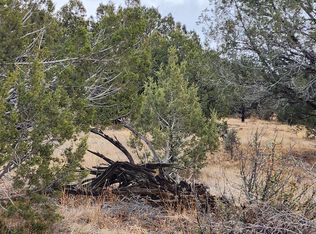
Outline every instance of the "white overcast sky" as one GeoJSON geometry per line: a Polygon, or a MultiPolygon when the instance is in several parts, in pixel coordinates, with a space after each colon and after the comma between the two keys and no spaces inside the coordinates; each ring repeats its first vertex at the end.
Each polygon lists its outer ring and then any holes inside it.
{"type": "MultiPolygon", "coordinates": [[[[164,16],[168,15],[170,13],[172,14],[176,21],[186,25],[187,29],[197,31],[203,38],[202,31],[202,27],[197,25],[198,18],[204,9],[208,7],[209,0],[141,0],[142,5],[151,6],[158,8],[159,12],[164,16]]],[[[110,0],[81,0],[87,10],[88,17],[95,14],[96,9],[100,3],[108,3],[110,0]]],[[[59,9],[60,7],[68,2],[68,0],[52,0],[56,3],[56,8],[59,9]]],[[[124,0],[111,0],[116,5],[120,5],[124,4],[124,0]]]]}

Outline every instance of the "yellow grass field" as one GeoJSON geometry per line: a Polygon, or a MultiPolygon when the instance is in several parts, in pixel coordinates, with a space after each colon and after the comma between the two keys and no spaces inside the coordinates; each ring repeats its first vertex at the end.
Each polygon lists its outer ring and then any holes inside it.
{"type": "MultiPolygon", "coordinates": [[[[148,220],[123,210],[128,208],[131,204],[122,210],[122,214],[114,216],[108,215],[103,212],[101,208],[104,203],[103,201],[89,203],[89,200],[84,200],[80,202],[80,198],[68,198],[66,197],[60,206],[59,213],[66,218],[57,226],[54,233],[148,233],[148,230],[159,230],[165,233],[182,233],[185,229],[174,230],[174,223],[187,223],[194,222],[195,218],[192,215],[183,213],[179,214],[172,212],[166,215],[167,219],[148,220]]],[[[243,124],[240,119],[232,118],[228,118],[227,121],[229,128],[233,128],[237,130],[242,147],[246,147],[257,130],[260,133],[262,145],[271,143],[275,138],[280,145],[279,149],[285,152],[291,152],[291,154],[311,162],[316,162],[316,140],[306,139],[306,130],[302,127],[285,125],[275,121],[266,121],[255,119],[248,119],[243,124]]],[[[211,194],[243,199],[243,195],[240,188],[242,184],[240,176],[238,161],[230,160],[229,156],[221,147],[218,151],[208,156],[208,164],[202,171],[199,180],[208,186],[211,194]]],[[[119,150],[99,136],[89,133],[88,138],[88,143],[89,149],[101,153],[114,160],[127,160],[125,156],[119,150]]],[[[125,129],[107,129],[106,133],[116,138],[127,147],[129,138],[131,133],[125,129]]],[[[90,167],[104,162],[90,153],[87,153],[84,158],[83,166],[90,167]]],[[[60,153],[62,149],[56,152],[56,154],[60,153]]],[[[137,161],[136,154],[133,158],[137,161]]],[[[127,148],[132,152],[131,148],[127,148]]]]}
{"type": "MultiPolygon", "coordinates": [[[[291,151],[294,154],[298,156],[304,157],[309,160],[316,160],[316,139],[306,139],[306,132],[305,128],[296,126],[291,126],[274,121],[266,121],[255,119],[247,119],[245,123],[241,123],[240,119],[232,118],[227,118],[226,120],[228,124],[229,128],[233,128],[237,130],[241,144],[246,146],[251,140],[251,139],[257,130],[260,134],[261,138],[263,144],[268,144],[276,138],[276,141],[281,145],[283,150],[287,152],[291,151]]],[[[89,149],[103,154],[114,160],[126,160],[126,157],[116,148],[110,143],[95,134],[89,133],[88,142],[89,149]]],[[[131,151],[133,150],[127,146],[129,138],[131,134],[129,130],[123,129],[109,129],[105,132],[113,137],[117,137],[117,139],[131,151]]],[[[84,166],[90,167],[104,162],[93,155],[88,151],[84,158],[84,166]]],[[[137,161],[137,156],[135,156],[135,160],[137,161]]],[[[61,152],[62,151],[56,152],[56,154],[61,152]]]]}
{"type": "MultiPolygon", "coordinates": [[[[257,130],[260,134],[262,143],[267,144],[271,143],[275,138],[284,152],[291,152],[292,155],[302,158],[310,162],[316,162],[316,140],[306,138],[306,130],[304,127],[296,126],[291,126],[274,121],[269,121],[259,120],[254,118],[248,119],[243,123],[238,118],[228,118],[224,121],[227,121],[229,128],[233,128],[237,130],[241,144],[246,147],[257,130]]],[[[241,193],[239,188],[241,183],[238,166],[238,162],[232,161],[230,160],[228,155],[223,157],[224,151],[220,150],[209,156],[208,164],[202,171],[200,179],[203,183],[207,184],[210,188],[210,192],[216,195],[223,194],[229,195],[232,194],[241,193]]],[[[127,160],[123,153],[111,144],[95,134],[89,133],[88,142],[89,149],[101,153],[114,160],[123,161],[127,160]]],[[[105,132],[113,137],[115,137],[132,152],[132,149],[127,146],[129,138],[131,134],[129,130],[125,129],[109,129],[105,132]]],[[[85,156],[83,165],[86,167],[91,167],[105,162],[88,152],[85,156]]],[[[134,159],[138,161],[137,156],[134,154],[134,159]]]]}
{"type": "Polygon", "coordinates": [[[238,131],[238,135],[242,144],[247,144],[256,131],[257,130],[261,133],[262,137],[262,141],[267,143],[272,141],[276,136],[278,142],[280,142],[285,150],[289,150],[291,149],[296,152],[315,152],[316,148],[316,139],[306,139],[306,129],[301,126],[291,126],[274,121],[267,121],[255,119],[254,118],[248,119],[243,124],[239,119],[231,118],[227,118],[227,122],[230,128],[234,128],[238,131]]]}

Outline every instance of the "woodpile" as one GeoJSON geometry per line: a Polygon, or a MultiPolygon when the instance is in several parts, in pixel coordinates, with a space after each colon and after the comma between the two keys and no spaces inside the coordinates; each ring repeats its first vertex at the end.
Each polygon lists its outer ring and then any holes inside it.
{"type": "Polygon", "coordinates": [[[90,131],[99,135],[114,145],[126,155],[128,161],[124,162],[118,161],[115,162],[103,154],[89,150],[89,152],[104,160],[106,163],[89,169],[89,178],[77,184],[67,186],[66,191],[71,194],[81,194],[97,196],[101,195],[110,190],[115,194],[122,196],[142,198],[154,205],[165,205],[177,207],[196,207],[197,205],[206,211],[215,207],[215,197],[210,195],[206,187],[202,184],[193,184],[183,180],[179,181],[174,180],[167,172],[171,170],[174,165],[165,163],[158,163],[136,164],[132,156],[124,146],[117,140],[107,135],[102,131],[98,129],[94,129],[90,131]]]}

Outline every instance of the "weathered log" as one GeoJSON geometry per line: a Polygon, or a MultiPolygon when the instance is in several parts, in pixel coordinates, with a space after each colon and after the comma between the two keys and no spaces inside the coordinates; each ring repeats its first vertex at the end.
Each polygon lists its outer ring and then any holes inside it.
{"type": "Polygon", "coordinates": [[[119,196],[135,196],[144,198],[149,202],[155,205],[165,205],[175,207],[191,207],[198,202],[200,207],[204,210],[214,207],[215,203],[215,197],[211,196],[203,184],[191,184],[185,181],[177,183],[167,175],[161,175],[156,172],[162,168],[171,167],[174,165],[161,163],[153,164],[141,164],[143,165],[132,164],[128,162],[114,162],[110,161],[108,166],[96,166],[89,172],[96,177],[85,180],[80,184],[68,187],[68,192],[72,194],[83,194],[97,196],[103,194],[105,190],[115,183],[119,186],[111,191],[119,196]]]}

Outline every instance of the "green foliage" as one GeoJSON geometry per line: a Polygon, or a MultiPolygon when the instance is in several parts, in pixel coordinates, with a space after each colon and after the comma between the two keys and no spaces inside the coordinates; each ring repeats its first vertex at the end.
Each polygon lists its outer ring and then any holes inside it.
{"type": "MultiPolygon", "coordinates": [[[[16,199],[13,204],[7,203],[2,204],[6,210],[5,214],[11,217],[16,214],[22,223],[13,231],[22,233],[24,229],[34,233],[44,232],[55,220],[54,207],[50,205],[48,201],[43,201],[45,193],[50,193],[77,178],[75,170],[79,165],[85,152],[87,140],[83,139],[73,149],[69,149],[62,155],[53,155],[54,150],[82,131],[87,131],[94,117],[94,110],[90,107],[86,92],[87,83],[84,77],[84,68],[78,69],[82,64],[58,62],[58,59],[85,53],[90,50],[79,51],[70,48],[70,44],[65,43],[73,34],[65,35],[62,42],[58,39],[66,28],[53,15],[52,1],[15,1],[0,2],[0,31],[2,37],[0,53],[0,160],[0,179],[4,178],[11,173],[12,183],[17,194],[21,194],[21,198],[16,199]]],[[[84,36],[76,34],[77,39],[84,36]]],[[[80,26],[74,25],[79,30],[80,26]]],[[[78,42],[73,40],[72,44],[78,42]]]]}
{"type": "MultiPolygon", "coordinates": [[[[223,89],[219,88],[218,84],[220,80],[218,65],[221,60],[216,52],[206,51],[201,46],[199,38],[195,32],[188,32],[180,24],[176,24],[171,14],[163,18],[156,9],[143,7],[117,8],[113,5],[99,5],[97,17],[98,19],[94,26],[93,32],[98,39],[103,41],[103,43],[116,48],[116,52],[113,58],[120,61],[119,63],[111,66],[111,68],[118,71],[121,75],[116,80],[121,92],[111,98],[111,106],[116,105],[115,107],[102,112],[101,115],[115,111],[114,115],[119,116],[126,115],[127,112],[134,116],[139,109],[139,96],[144,90],[149,77],[157,81],[160,68],[167,65],[168,61],[168,48],[175,47],[179,62],[190,61],[186,66],[186,71],[184,75],[190,84],[195,84],[198,88],[198,95],[201,100],[202,105],[202,109],[205,115],[210,116],[210,109],[215,109],[220,116],[227,114],[230,110],[227,104],[228,100],[233,100],[235,96],[229,95],[223,95],[223,89]]],[[[226,88],[225,93],[232,93],[233,87],[226,88]]]]}
{"type": "MultiPolygon", "coordinates": [[[[207,86],[212,82],[205,81],[211,72],[218,81],[218,74],[213,69],[205,69],[201,72],[204,62],[219,61],[219,56],[215,55],[208,59],[209,53],[205,53],[195,32],[187,32],[181,24],[176,24],[171,15],[162,18],[157,9],[142,7],[136,1],[126,8],[116,7],[111,3],[99,6],[96,19],[86,19],[86,12],[81,1],[71,0],[55,14],[52,1],[11,0],[0,2],[0,179],[12,172],[14,189],[31,197],[16,199],[16,207],[4,204],[10,217],[15,214],[22,220],[19,231],[23,228],[32,232],[43,232],[54,221],[53,206],[47,207],[48,202],[34,197],[47,194],[52,196],[66,184],[83,176],[75,172],[81,161],[87,147],[85,138],[77,139],[79,133],[88,131],[91,126],[97,125],[106,126],[119,116],[129,115],[141,131],[152,136],[153,143],[162,160],[171,161],[188,168],[190,172],[196,172],[205,164],[206,152],[215,150],[218,144],[216,115],[209,112],[212,107],[219,110],[225,99],[217,98],[216,88],[207,86]],[[66,142],[73,142],[72,146],[59,155],[53,155],[56,149],[66,142]],[[207,121],[205,114],[212,117],[207,121]],[[199,97],[203,100],[201,109],[199,97]]],[[[136,147],[141,145],[134,141],[136,147]]]]}
{"type": "Polygon", "coordinates": [[[3,215],[0,219],[0,231],[1,229],[1,222],[2,222],[4,233],[47,233],[47,231],[51,226],[53,224],[60,219],[60,216],[54,212],[56,208],[53,200],[46,197],[42,195],[29,193],[27,198],[19,198],[12,203],[7,206],[7,210],[4,217],[3,215]],[[13,220],[18,223],[14,227],[6,225],[4,219],[9,220],[13,220]]]}
{"type": "MultiPolygon", "coordinates": [[[[295,1],[279,0],[275,1],[265,0],[261,1],[243,0],[222,0],[213,5],[212,14],[204,13],[202,17],[209,26],[208,35],[220,42],[219,49],[230,60],[240,65],[240,71],[253,73],[250,79],[248,74],[243,74],[243,81],[237,83],[252,88],[244,94],[248,96],[242,98],[249,102],[259,104],[280,114],[280,120],[287,119],[287,115],[292,116],[286,121],[300,123],[310,127],[315,127],[314,115],[316,107],[315,96],[315,74],[314,70],[315,58],[315,36],[316,26],[315,14],[316,4],[309,0],[295,1]],[[243,62],[245,58],[250,62],[247,67],[243,62]]],[[[235,80],[229,78],[230,83],[235,80]]],[[[261,108],[264,113],[265,108],[261,108]]]]}
{"type": "Polygon", "coordinates": [[[285,105],[278,109],[277,112],[278,120],[285,122],[291,125],[300,124],[304,125],[311,128],[315,128],[316,124],[316,119],[314,115],[312,113],[313,113],[313,108],[306,106],[307,105],[302,106],[298,104],[294,104],[290,105],[291,104],[285,104],[285,105]],[[300,110],[302,111],[297,111],[300,110]],[[311,113],[311,114],[307,114],[310,113],[311,113]]]}
{"type": "Polygon", "coordinates": [[[230,153],[231,160],[235,158],[235,150],[237,150],[239,145],[239,139],[237,135],[237,131],[234,129],[228,129],[226,134],[224,136],[224,149],[230,153]]]}
{"type": "MultiPolygon", "coordinates": [[[[15,100],[11,100],[15,104],[9,104],[5,98],[1,99],[1,104],[3,111],[0,119],[3,124],[0,135],[1,141],[0,145],[2,154],[1,166],[5,165],[10,170],[17,167],[16,176],[16,185],[21,188],[28,184],[28,186],[35,186],[39,189],[43,189],[54,180],[54,168],[49,164],[56,159],[52,158],[52,153],[56,146],[63,144],[65,140],[71,139],[74,133],[80,130],[76,124],[79,121],[76,113],[72,108],[72,100],[62,87],[57,87],[55,91],[51,91],[45,87],[45,75],[42,67],[36,60],[33,64],[29,74],[17,71],[10,73],[9,78],[0,91],[7,96],[11,92],[15,92],[17,96],[15,100]]],[[[4,169],[3,173],[7,172],[4,169]]]]}
{"type": "Polygon", "coordinates": [[[185,71],[185,63],[179,65],[175,47],[169,50],[169,60],[167,66],[161,69],[157,75],[158,79],[157,82],[152,79],[149,81],[142,96],[141,106],[138,118],[135,120],[136,124],[143,132],[151,135],[154,147],[160,152],[160,156],[163,161],[176,163],[189,169],[191,169],[195,172],[199,170],[205,161],[205,157],[206,151],[216,149],[217,145],[217,134],[215,116],[208,122],[204,117],[202,111],[197,94],[197,88],[188,84],[184,77],[185,71]]]}

